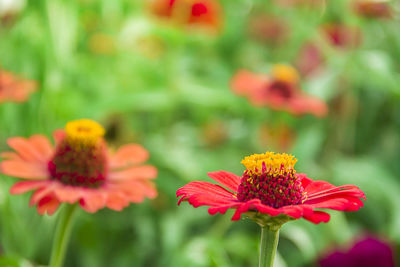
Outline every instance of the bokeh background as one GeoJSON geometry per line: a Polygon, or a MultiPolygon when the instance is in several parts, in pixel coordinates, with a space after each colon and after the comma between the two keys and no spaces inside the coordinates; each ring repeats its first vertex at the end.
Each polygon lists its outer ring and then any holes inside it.
{"type": "MultiPolygon", "coordinates": [[[[158,168],[159,174],[156,180],[159,195],[156,199],[128,207],[122,212],[103,210],[93,215],[80,211],[74,226],[65,266],[257,266],[258,259],[259,226],[249,220],[230,222],[231,214],[210,216],[205,207],[195,209],[186,203],[178,207],[175,193],[178,188],[193,180],[211,181],[205,174],[210,171],[225,170],[240,174],[244,169],[240,162],[244,156],[269,150],[291,153],[298,158],[297,169],[315,179],[323,179],[335,184],[356,184],[366,193],[365,207],[354,213],[331,212],[331,223],[317,225],[301,220],[285,224],[281,231],[277,266],[317,266],[318,259],[335,249],[347,250],[356,241],[369,234],[379,237],[398,252],[400,243],[400,8],[397,1],[383,1],[387,9],[363,9],[350,0],[312,1],[220,0],[216,24],[189,24],[155,13],[151,1],[131,0],[15,1],[0,0],[0,68],[37,82],[37,91],[24,103],[4,102],[0,104],[0,151],[7,150],[6,139],[12,136],[27,136],[38,133],[50,136],[54,129],[63,127],[67,121],[82,118],[95,119],[107,128],[106,137],[112,147],[136,141],[150,151],[150,162],[158,168]],[[300,71],[302,90],[325,101],[329,107],[329,113],[322,118],[309,115],[297,116],[263,107],[255,107],[247,100],[232,93],[230,82],[237,69],[243,69],[268,74],[272,66],[277,63],[293,65],[300,71]]],[[[28,207],[29,195],[11,196],[8,191],[15,178],[0,176],[0,266],[40,266],[47,265],[57,216],[39,216],[34,208],[28,207]]]]}

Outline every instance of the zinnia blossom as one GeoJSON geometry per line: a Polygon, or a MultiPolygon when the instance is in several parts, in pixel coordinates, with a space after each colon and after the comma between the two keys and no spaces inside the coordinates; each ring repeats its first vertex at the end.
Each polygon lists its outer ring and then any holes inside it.
{"type": "Polygon", "coordinates": [[[279,225],[289,220],[298,219],[302,217],[313,223],[328,222],[331,215],[319,209],[330,209],[344,211],[355,211],[363,206],[364,193],[355,185],[336,186],[324,181],[315,181],[308,178],[306,174],[296,173],[294,166],[297,160],[293,156],[286,154],[276,154],[270,151],[263,154],[256,154],[246,157],[241,163],[247,168],[241,177],[225,171],[209,172],[208,176],[223,186],[201,181],[193,181],[177,190],[177,197],[180,197],[178,204],[185,200],[195,207],[204,206],[210,206],[208,212],[212,215],[219,213],[223,214],[229,209],[236,209],[231,220],[239,220],[242,214],[246,214],[261,225],[267,225],[271,223],[279,225]]]}
{"type": "Polygon", "coordinates": [[[308,95],[299,88],[299,76],[296,70],[290,66],[277,64],[273,67],[271,76],[264,74],[253,73],[246,70],[240,70],[232,77],[231,85],[233,92],[238,95],[247,97],[252,104],[256,106],[267,106],[272,109],[286,111],[295,115],[300,115],[309,113],[319,117],[326,115],[328,108],[324,101],[312,96],[308,95]]]}
{"type": "Polygon", "coordinates": [[[347,251],[342,251],[338,250],[331,253],[318,261],[321,267],[338,267],[336,266],[345,267],[392,267],[397,266],[395,263],[394,252],[393,248],[387,243],[382,240],[376,238],[371,236],[369,236],[358,241],[347,251]]]}
{"type": "Polygon", "coordinates": [[[191,25],[201,25],[208,26],[214,29],[218,30],[221,25],[220,12],[221,14],[221,8],[217,0],[155,0],[151,8],[153,13],[158,16],[170,19],[182,24],[191,25]]]}
{"type": "Polygon", "coordinates": [[[289,27],[286,21],[280,17],[272,15],[263,14],[251,16],[249,23],[249,32],[251,36],[255,39],[268,44],[274,45],[283,44],[288,37],[290,32],[289,27]]]}
{"type": "Polygon", "coordinates": [[[36,91],[36,83],[33,81],[25,80],[11,73],[0,69],[0,103],[9,101],[16,102],[22,102],[27,100],[30,94],[36,91]]]}
{"type": "Polygon", "coordinates": [[[55,212],[61,203],[66,202],[71,204],[78,203],[86,211],[92,213],[104,207],[119,211],[131,203],[138,203],[143,201],[145,197],[152,198],[156,197],[157,192],[152,181],[157,175],[157,169],[150,165],[141,165],[149,158],[149,153],[141,146],[137,144],[124,145],[115,152],[108,149],[103,137],[105,132],[102,126],[96,122],[86,119],[68,122],[64,130],[56,130],[53,135],[56,144],[54,148],[46,137],[41,135],[34,135],[29,138],[15,137],[7,139],[7,144],[16,152],[5,152],[1,154],[3,160],[0,165],[0,169],[3,174],[24,179],[14,184],[10,190],[11,194],[20,194],[30,191],[34,191],[30,201],[30,205],[37,205],[38,214],[48,213],[50,215],[55,212]]]}

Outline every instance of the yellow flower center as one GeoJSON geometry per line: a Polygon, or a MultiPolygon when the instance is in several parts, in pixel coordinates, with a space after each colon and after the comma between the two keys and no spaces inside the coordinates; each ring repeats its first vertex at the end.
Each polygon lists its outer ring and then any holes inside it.
{"type": "Polygon", "coordinates": [[[291,84],[295,84],[298,83],[299,79],[299,76],[297,71],[293,67],[286,65],[281,64],[277,64],[273,66],[272,72],[272,76],[277,80],[287,83],[291,84]]]}
{"type": "Polygon", "coordinates": [[[245,165],[247,169],[245,170],[238,189],[237,198],[240,201],[248,201],[254,199],[259,199],[262,204],[277,208],[289,205],[296,205],[302,202],[304,198],[304,191],[300,179],[296,177],[294,166],[297,160],[292,155],[284,154],[276,154],[273,152],[267,152],[263,154],[255,154],[244,158],[244,159],[241,163],[245,165]]]}
{"type": "Polygon", "coordinates": [[[105,132],[104,128],[98,123],[92,120],[88,119],[81,119],[79,120],[75,120],[67,123],[65,129],[68,141],[72,143],[76,143],[76,142],[88,144],[93,144],[97,142],[100,138],[104,136],[105,132]]]}
{"type": "Polygon", "coordinates": [[[297,161],[297,159],[293,156],[285,153],[281,154],[272,152],[267,152],[263,154],[254,154],[250,156],[245,157],[241,162],[247,169],[247,170],[257,174],[261,174],[267,170],[271,175],[280,175],[286,172],[294,171],[295,173],[294,166],[297,161]]]}
{"type": "Polygon", "coordinates": [[[66,137],[57,145],[55,153],[53,157],[48,164],[48,168],[51,178],[60,182],[66,185],[94,188],[98,188],[105,182],[107,175],[107,168],[106,145],[102,138],[105,132],[104,128],[96,122],[88,119],[82,119],[69,122],[65,127],[66,137]]]}

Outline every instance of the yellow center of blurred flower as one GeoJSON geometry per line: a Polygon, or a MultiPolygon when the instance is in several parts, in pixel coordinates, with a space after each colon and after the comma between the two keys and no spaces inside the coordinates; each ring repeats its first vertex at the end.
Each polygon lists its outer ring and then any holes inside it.
{"type": "Polygon", "coordinates": [[[293,67],[286,65],[281,64],[277,64],[273,66],[272,72],[272,76],[277,80],[287,83],[291,84],[295,84],[298,83],[299,79],[299,76],[297,71],[293,67]]]}
{"type": "Polygon", "coordinates": [[[60,141],[56,148],[55,154],[48,164],[48,168],[51,178],[67,185],[94,188],[101,186],[106,181],[107,171],[107,164],[106,147],[102,137],[105,133],[104,128],[96,122],[88,119],[82,119],[69,122],[65,128],[66,135],[64,139],[60,141]]]}
{"type": "Polygon", "coordinates": [[[261,174],[267,171],[273,175],[280,175],[286,172],[292,171],[295,172],[294,166],[297,160],[294,156],[284,153],[283,154],[271,152],[267,152],[263,154],[254,154],[250,156],[245,157],[241,162],[247,169],[247,170],[257,174],[261,174]]]}
{"type": "Polygon", "coordinates": [[[79,120],[75,120],[67,123],[65,129],[67,137],[67,140],[73,143],[80,142],[78,143],[92,144],[96,143],[100,138],[104,136],[105,132],[104,128],[98,123],[92,120],[88,119],[81,119],[79,120]]]}

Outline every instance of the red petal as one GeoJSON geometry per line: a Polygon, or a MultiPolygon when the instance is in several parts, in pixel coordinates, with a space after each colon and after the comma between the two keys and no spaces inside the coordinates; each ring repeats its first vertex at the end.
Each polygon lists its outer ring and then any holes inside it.
{"type": "Polygon", "coordinates": [[[241,177],[238,176],[232,173],[224,171],[217,171],[215,172],[211,172],[207,173],[208,176],[220,184],[224,186],[230,190],[236,193],[241,181],[241,177]]]}
{"type": "Polygon", "coordinates": [[[321,222],[325,222],[325,223],[329,221],[330,219],[330,215],[327,213],[320,211],[314,211],[312,215],[306,216],[304,216],[304,218],[313,223],[317,224],[321,222]]]}
{"type": "Polygon", "coordinates": [[[38,202],[37,209],[37,210],[40,215],[44,215],[47,212],[48,215],[52,215],[57,209],[60,203],[53,195],[48,195],[44,197],[38,202]]]}
{"type": "Polygon", "coordinates": [[[177,190],[176,197],[182,196],[178,202],[178,206],[182,200],[187,200],[195,207],[203,205],[207,205],[212,206],[222,205],[237,201],[233,194],[220,186],[207,182],[195,181],[189,183],[183,187],[177,190]]]}

